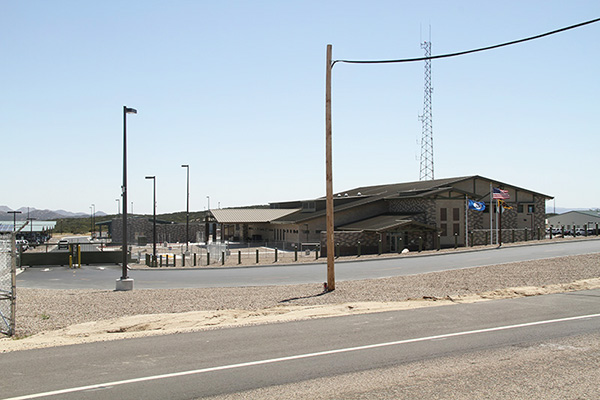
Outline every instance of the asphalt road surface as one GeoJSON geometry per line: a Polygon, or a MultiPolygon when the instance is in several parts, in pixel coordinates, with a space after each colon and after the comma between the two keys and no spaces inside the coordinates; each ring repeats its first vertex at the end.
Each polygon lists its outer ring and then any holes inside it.
{"type": "MultiPolygon", "coordinates": [[[[492,350],[509,353],[528,348],[533,343],[542,343],[554,359],[562,357],[559,351],[552,355],[553,345],[567,338],[597,334],[600,329],[600,289],[570,293],[420,309],[235,328],[24,351],[1,354],[0,365],[3,376],[0,382],[0,397],[15,399],[46,398],[75,399],[191,399],[212,396],[223,396],[282,385],[309,383],[319,379],[335,379],[346,374],[375,371],[425,361],[429,369],[435,370],[438,360],[466,356],[475,359],[481,353],[492,350]]],[[[493,398],[493,390],[502,391],[503,382],[494,381],[494,365],[483,366],[493,398]]],[[[451,384],[454,378],[450,370],[445,382],[431,382],[431,389],[451,384]]],[[[598,370],[597,359],[588,372],[572,368],[570,374],[593,373],[598,370]]],[[[568,389],[585,384],[585,379],[573,379],[568,389]]],[[[539,395],[533,382],[529,388],[531,399],[539,395]]],[[[579,398],[596,398],[592,393],[584,393],[579,398]]],[[[278,397],[292,398],[293,394],[279,393],[278,397]]],[[[554,376],[552,370],[540,379],[554,376]]],[[[397,383],[409,377],[396,376],[397,383]]],[[[468,398],[457,391],[456,397],[468,398]]]]}
{"type": "MultiPolygon", "coordinates": [[[[509,247],[469,252],[443,253],[438,255],[412,256],[396,258],[360,260],[348,262],[338,262],[335,267],[337,280],[356,280],[408,275],[529,260],[600,252],[600,239],[509,247]]],[[[134,287],[138,289],[260,286],[311,283],[320,283],[326,281],[326,267],[323,263],[313,264],[278,265],[228,268],[222,267],[212,268],[170,270],[166,269],[154,270],[130,270],[129,277],[134,279],[134,287]]],[[[17,287],[57,289],[90,289],[113,290],[117,279],[121,277],[121,267],[113,265],[105,266],[84,266],[80,269],[55,266],[30,268],[18,276],[17,287]]]]}

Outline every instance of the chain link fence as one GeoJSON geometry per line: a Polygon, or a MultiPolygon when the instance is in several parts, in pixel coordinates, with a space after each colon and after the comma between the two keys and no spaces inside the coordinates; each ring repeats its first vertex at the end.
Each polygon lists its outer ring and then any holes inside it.
{"type": "Polygon", "coordinates": [[[12,336],[15,332],[16,280],[16,250],[14,236],[10,235],[0,235],[0,333],[12,336]]]}

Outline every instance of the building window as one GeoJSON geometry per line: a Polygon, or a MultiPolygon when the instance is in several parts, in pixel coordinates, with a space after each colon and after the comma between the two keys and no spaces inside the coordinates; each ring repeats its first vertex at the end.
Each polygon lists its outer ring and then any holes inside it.
{"type": "Polygon", "coordinates": [[[517,212],[519,213],[523,213],[524,211],[524,209],[523,204],[518,204],[517,208],[517,212]]]}
{"type": "Polygon", "coordinates": [[[459,221],[460,219],[460,209],[458,208],[453,208],[453,221],[459,221]]]}
{"type": "Polygon", "coordinates": [[[531,213],[535,213],[535,206],[533,204],[529,204],[527,207],[528,211],[526,212],[531,213]]]}
{"type": "Polygon", "coordinates": [[[446,221],[447,219],[447,209],[445,208],[441,208],[440,211],[440,220],[442,221],[446,221]]]}
{"type": "Polygon", "coordinates": [[[454,223],[453,226],[453,234],[455,235],[459,235],[460,233],[460,224],[456,223],[454,223]]]}
{"type": "Polygon", "coordinates": [[[440,225],[440,231],[441,229],[440,235],[443,237],[447,236],[447,223],[446,225],[445,223],[440,225]]]}
{"type": "Polygon", "coordinates": [[[302,212],[312,212],[316,211],[316,202],[314,201],[306,201],[302,203],[302,212]]]}

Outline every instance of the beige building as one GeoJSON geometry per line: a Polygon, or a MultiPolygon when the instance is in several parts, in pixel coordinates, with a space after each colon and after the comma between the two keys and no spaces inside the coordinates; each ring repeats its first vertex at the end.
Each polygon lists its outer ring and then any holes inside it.
{"type": "MultiPolygon", "coordinates": [[[[518,241],[540,235],[545,225],[545,202],[553,197],[502,182],[475,175],[463,177],[361,187],[334,194],[334,210],[335,240],[339,247],[340,254],[356,252],[359,245],[362,253],[393,252],[406,247],[410,249],[445,247],[484,244],[497,239],[496,226],[501,220],[502,242],[518,241]],[[490,188],[499,188],[507,191],[509,198],[504,200],[504,206],[501,217],[494,211],[490,220],[490,210],[496,210],[497,199],[490,202],[490,188]],[[486,203],[485,211],[467,209],[467,199],[486,203]]],[[[223,239],[235,241],[252,241],[293,245],[299,248],[318,244],[325,247],[325,197],[309,200],[271,203],[268,208],[260,209],[256,208],[211,210],[210,222],[214,224],[213,232],[221,231],[223,239]]]]}

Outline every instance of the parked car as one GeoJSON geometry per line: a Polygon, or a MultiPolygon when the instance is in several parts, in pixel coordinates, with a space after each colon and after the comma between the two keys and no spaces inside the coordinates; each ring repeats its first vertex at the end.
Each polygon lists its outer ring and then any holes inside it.
{"type": "Polygon", "coordinates": [[[67,250],[69,246],[69,242],[67,240],[63,239],[60,239],[58,243],[58,250],[67,250]]]}

